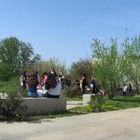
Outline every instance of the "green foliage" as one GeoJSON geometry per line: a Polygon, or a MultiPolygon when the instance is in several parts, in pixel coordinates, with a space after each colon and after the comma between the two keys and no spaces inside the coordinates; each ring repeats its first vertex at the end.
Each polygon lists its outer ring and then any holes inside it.
{"type": "Polygon", "coordinates": [[[92,71],[93,75],[95,75],[98,80],[102,82],[102,85],[105,90],[105,93],[110,97],[108,98],[113,98],[118,88],[120,88],[125,83],[132,83],[135,88],[137,89],[137,93],[138,93],[140,89],[139,85],[140,81],[140,68],[139,70],[140,64],[140,37],[136,37],[135,39],[132,39],[131,43],[127,38],[121,46],[119,46],[118,45],[116,40],[112,39],[111,40],[109,45],[106,45],[99,40],[95,39],[93,39],[93,42],[91,46],[92,50],[93,63],[93,67],[92,71]],[[121,52],[119,49],[121,47],[121,52]]]}
{"type": "Polygon", "coordinates": [[[127,69],[125,70],[125,74],[127,77],[135,87],[137,94],[140,90],[140,68],[139,70],[140,66],[140,36],[138,37],[136,37],[130,41],[128,38],[125,41],[123,45],[124,47],[124,62],[125,66],[127,69]]]}
{"type": "Polygon", "coordinates": [[[118,110],[118,104],[114,104],[106,103],[103,105],[103,110],[106,111],[113,111],[118,110]]]}
{"type": "Polygon", "coordinates": [[[7,80],[11,77],[16,73],[16,70],[19,66],[19,56],[18,58],[19,46],[20,42],[14,37],[10,37],[12,38],[7,38],[1,41],[0,44],[0,78],[3,80],[7,80]]]}
{"type": "Polygon", "coordinates": [[[0,100],[0,120],[9,120],[22,121],[24,118],[25,111],[25,107],[21,106],[21,104],[23,101],[21,96],[16,93],[11,93],[9,94],[8,94],[7,98],[2,99],[1,97],[0,100]]]}
{"type": "Polygon", "coordinates": [[[104,111],[103,105],[105,104],[105,101],[103,96],[101,95],[97,95],[93,97],[92,98],[90,105],[91,107],[93,112],[100,112],[104,111]]]}
{"type": "Polygon", "coordinates": [[[116,98],[115,96],[113,100],[110,100],[106,101],[110,104],[114,104],[118,109],[122,109],[138,107],[140,106],[140,96],[125,96],[127,97],[120,96],[116,96],[116,98]]]}
{"type": "Polygon", "coordinates": [[[93,112],[93,107],[90,103],[90,105],[84,106],[84,108],[86,111],[87,112],[93,112]]]}
{"type": "Polygon", "coordinates": [[[72,64],[71,71],[71,78],[74,80],[81,79],[81,75],[84,74],[86,74],[87,79],[90,79],[92,75],[92,64],[91,60],[86,59],[84,60],[80,59],[79,61],[72,64]]]}
{"type": "Polygon", "coordinates": [[[34,55],[33,49],[30,43],[25,43],[19,40],[15,37],[8,37],[10,38],[6,38],[0,41],[0,79],[6,81],[10,79],[12,77],[16,75],[21,71],[25,70],[27,68],[35,66],[36,64],[40,62],[41,56],[39,55],[34,55]]]}
{"type": "Polygon", "coordinates": [[[93,69],[92,71],[95,76],[96,74],[97,79],[101,81],[102,81],[103,86],[106,91],[108,91],[108,95],[113,97],[116,89],[119,85],[123,77],[122,76],[122,72],[121,68],[122,64],[121,56],[119,55],[118,54],[118,48],[116,40],[113,40],[112,38],[110,46],[106,46],[99,41],[97,40],[93,40],[92,48],[93,52],[93,57],[97,59],[95,62],[93,58],[93,69]]]}
{"type": "Polygon", "coordinates": [[[16,92],[19,91],[19,77],[18,76],[16,77],[11,78],[9,81],[0,82],[0,93],[7,93],[8,94],[12,92],[16,92]]]}
{"type": "Polygon", "coordinates": [[[100,103],[99,106],[96,98],[96,100],[94,99],[91,103],[90,105],[84,107],[86,113],[87,112],[99,112],[100,109],[101,113],[103,111],[113,111],[123,109],[138,107],[140,107],[140,96],[124,96],[126,97],[120,96],[115,96],[113,99],[113,100],[108,99],[105,97],[100,99],[99,104],[102,99],[103,99],[103,101],[100,106],[100,103]]]}
{"type": "Polygon", "coordinates": [[[57,74],[59,75],[61,72],[65,75],[67,75],[68,71],[66,68],[65,63],[64,62],[60,62],[59,59],[53,58],[51,58],[47,61],[42,61],[40,64],[40,73],[43,74],[44,72],[48,72],[49,73],[51,68],[54,68],[55,69],[57,74]]]}
{"type": "Polygon", "coordinates": [[[101,96],[99,99],[99,96],[97,100],[97,98],[95,99],[94,100],[90,105],[86,106],[85,107],[86,111],[89,112],[96,112],[111,111],[118,110],[119,108],[120,107],[121,109],[120,105],[117,103],[115,103],[111,102],[113,103],[105,102],[105,98],[104,100],[101,96]]]}

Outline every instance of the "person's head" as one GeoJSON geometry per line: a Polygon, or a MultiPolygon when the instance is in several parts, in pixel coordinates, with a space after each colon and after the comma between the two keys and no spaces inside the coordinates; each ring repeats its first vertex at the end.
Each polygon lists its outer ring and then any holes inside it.
{"type": "Polygon", "coordinates": [[[82,78],[86,78],[86,75],[84,74],[82,74],[82,78]]]}
{"type": "Polygon", "coordinates": [[[37,74],[40,72],[36,71],[34,72],[37,74]]]}
{"type": "Polygon", "coordinates": [[[70,79],[70,76],[66,77],[69,79],[70,79]]]}
{"type": "Polygon", "coordinates": [[[61,70],[60,75],[63,75],[63,72],[61,70]]]}
{"type": "Polygon", "coordinates": [[[25,71],[24,70],[23,75],[26,75],[27,73],[27,71],[25,71]]]}
{"type": "Polygon", "coordinates": [[[34,74],[30,74],[28,77],[28,83],[29,85],[33,85],[37,83],[36,75],[34,74]]]}
{"type": "Polygon", "coordinates": [[[44,76],[48,75],[47,74],[47,72],[45,72],[41,75],[44,76]]]}
{"type": "Polygon", "coordinates": [[[128,84],[124,83],[124,87],[125,86],[128,84]]]}
{"type": "Polygon", "coordinates": [[[55,69],[53,68],[51,68],[50,73],[54,75],[57,75],[55,69]]]}

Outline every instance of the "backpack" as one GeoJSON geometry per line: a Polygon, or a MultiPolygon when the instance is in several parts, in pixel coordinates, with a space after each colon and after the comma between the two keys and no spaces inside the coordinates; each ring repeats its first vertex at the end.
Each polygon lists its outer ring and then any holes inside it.
{"type": "Polygon", "coordinates": [[[45,83],[45,89],[50,90],[48,89],[55,88],[57,85],[57,79],[55,75],[51,74],[49,75],[48,75],[46,80],[45,83]]]}

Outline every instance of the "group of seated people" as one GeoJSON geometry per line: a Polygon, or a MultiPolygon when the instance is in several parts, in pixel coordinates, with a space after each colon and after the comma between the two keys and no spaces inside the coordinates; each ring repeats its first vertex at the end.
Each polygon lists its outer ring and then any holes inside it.
{"type": "Polygon", "coordinates": [[[31,97],[38,97],[38,96],[42,97],[55,98],[59,98],[60,96],[62,86],[61,85],[61,80],[57,75],[54,68],[53,67],[47,75],[46,71],[42,76],[41,80],[39,80],[38,74],[36,71],[34,74],[28,75],[28,76],[27,78],[26,74],[23,74],[21,78],[22,79],[21,82],[22,80],[21,85],[24,89],[26,87],[28,91],[28,96],[31,97]]]}

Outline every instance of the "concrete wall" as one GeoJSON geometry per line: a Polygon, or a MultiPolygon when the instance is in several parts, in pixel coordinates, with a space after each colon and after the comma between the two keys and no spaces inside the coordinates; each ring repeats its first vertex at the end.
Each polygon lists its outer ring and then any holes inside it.
{"type": "Polygon", "coordinates": [[[91,101],[94,96],[95,98],[95,94],[83,94],[83,105],[88,105],[91,101]]]}
{"type": "Polygon", "coordinates": [[[51,112],[65,111],[66,109],[66,101],[64,99],[60,98],[47,98],[43,97],[45,98],[24,98],[24,102],[21,104],[27,106],[27,114],[41,114],[51,112]]]}

